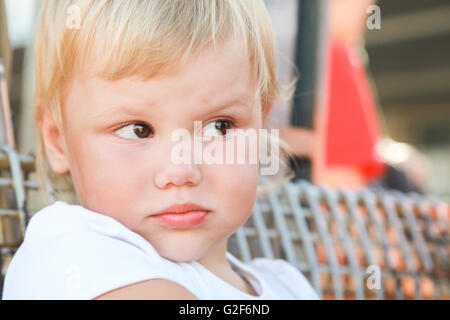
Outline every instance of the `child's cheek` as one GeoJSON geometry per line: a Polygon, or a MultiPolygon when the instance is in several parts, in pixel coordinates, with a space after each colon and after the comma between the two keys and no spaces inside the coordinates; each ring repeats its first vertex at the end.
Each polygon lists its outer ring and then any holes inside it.
{"type": "Polygon", "coordinates": [[[73,173],[75,183],[78,184],[77,189],[77,193],[82,197],[85,203],[89,203],[99,209],[109,209],[107,204],[111,203],[119,207],[122,202],[129,201],[140,195],[134,193],[140,190],[145,190],[136,187],[140,182],[146,178],[142,176],[141,166],[136,162],[144,161],[138,157],[134,157],[132,152],[125,152],[116,146],[113,146],[91,139],[75,148],[73,173]]]}
{"type": "Polygon", "coordinates": [[[221,203],[217,204],[219,209],[221,206],[228,208],[232,213],[242,215],[249,214],[254,204],[256,193],[258,178],[258,169],[257,165],[249,164],[237,164],[231,165],[217,165],[209,168],[208,173],[207,182],[212,191],[214,188],[214,198],[221,203]]]}

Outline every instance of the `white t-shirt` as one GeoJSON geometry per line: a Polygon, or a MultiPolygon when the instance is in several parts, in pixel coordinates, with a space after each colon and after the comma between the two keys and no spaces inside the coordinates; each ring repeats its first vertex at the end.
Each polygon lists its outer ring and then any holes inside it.
{"type": "Polygon", "coordinates": [[[238,272],[248,280],[258,295],[254,296],[239,290],[220,278],[196,261],[178,263],[161,257],[150,243],[137,233],[133,232],[113,218],[89,210],[79,205],[71,205],[62,201],[58,201],[34,214],[28,225],[23,242],[8,266],[4,284],[3,299],[91,299],[117,288],[134,283],[154,278],[164,278],[175,282],[186,288],[200,299],[318,299],[317,294],[300,271],[286,261],[279,259],[256,258],[246,265],[228,252],[226,253],[228,261],[238,272]]]}

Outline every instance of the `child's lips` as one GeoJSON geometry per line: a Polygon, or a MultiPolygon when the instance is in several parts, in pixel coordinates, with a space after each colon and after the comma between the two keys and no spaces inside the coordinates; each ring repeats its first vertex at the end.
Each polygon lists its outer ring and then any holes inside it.
{"type": "Polygon", "coordinates": [[[189,228],[197,226],[201,224],[205,221],[207,216],[209,212],[207,211],[189,211],[191,212],[177,213],[169,213],[154,215],[153,217],[159,222],[167,226],[177,228],[189,228]]]}
{"type": "Polygon", "coordinates": [[[197,204],[190,202],[185,202],[187,203],[177,204],[173,204],[165,209],[157,212],[153,215],[170,214],[176,214],[185,213],[193,211],[211,211],[197,204]]]}
{"type": "Polygon", "coordinates": [[[152,215],[158,222],[162,223],[167,226],[171,227],[180,228],[188,228],[198,226],[204,222],[210,210],[206,209],[198,204],[187,202],[189,203],[174,204],[165,209],[158,212],[152,215]]]}

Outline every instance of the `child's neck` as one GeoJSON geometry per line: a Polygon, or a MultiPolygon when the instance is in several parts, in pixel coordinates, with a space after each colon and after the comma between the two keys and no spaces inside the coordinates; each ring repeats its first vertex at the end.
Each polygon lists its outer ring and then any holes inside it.
{"type": "Polygon", "coordinates": [[[248,294],[253,295],[257,295],[256,293],[250,285],[233,269],[226,256],[227,248],[227,241],[225,241],[211,252],[211,253],[197,261],[203,266],[220,278],[229,284],[242,291],[248,294]]]}
{"type": "Polygon", "coordinates": [[[231,266],[230,266],[226,256],[227,248],[227,241],[225,240],[212,251],[208,254],[197,261],[198,262],[211,271],[218,271],[229,268],[231,269],[231,266]]]}

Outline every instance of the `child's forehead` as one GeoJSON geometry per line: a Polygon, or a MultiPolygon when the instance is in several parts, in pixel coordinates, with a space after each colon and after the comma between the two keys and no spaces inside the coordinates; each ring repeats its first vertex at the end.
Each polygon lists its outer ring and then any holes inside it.
{"type": "Polygon", "coordinates": [[[77,92],[84,92],[82,99],[91,100],[93,106],[100,105],[140,104],[151,105],[156,105],[184,99],[197,102],[201,105],[216,105],[225,104],[230,101],[245,101],[250,102],[254,97],[255,83],[248,56],[231,43],[225,43],[221,46],[204,48],[198,55],[189,58],[185,64],[180,64],[151,78],[147,79],[137,75],[132,75],[114,80],[104,79],[96,74],[96,57],[83,65],[84,70],[77,72],[77,92]]]}
{"type": "MultiPolygon", "coordinates": [[[[161,56],[155,54],[150,50],[144,51],[138,56],[135,54],[121,54],[117,55],[110,47],[106,52],[104,46],[91,43],[88,49],[77,56],[74,62],[74,73],[83,76],[97,76],[104,79],[111,80],[119,79],[129,77],[148,79],[155,76],[169,76],[179,72],[181,69],[185,69],[187,65],[193,65],[196,61],[198,67],[213,60],[218,64],[228,63],[232,60],[246,62],[250,68],[250,55],[246,44],[239,38],[233,37],[229,37],[215,42],[211,42],[200,48],[186,50],[182,44],[174,45],[172,52],[160,52],[161,56]],[[173,52],[184,52],[184,54],[178,54],[173,52]]],[[[130,48],[130,51],[136,51],[136,48],[130,48]]]]}
{"type": "Polygon", "coordinates": [[[135,73],[125,74],[111,79],[106,75],[101,72],[101,54],[90,54],[82,63],[78,63],[74,73],[78,81],[84,83],[94,83],[104,89],[110,89],[114,90],[117,87],[128,87],[151,86],[162,89],[164,87],[185,87],[186,90],[191,90],[197,87],[201,87],[205,91],[215,87],[219,87],[223,90],[229,90],[236,86],[236,84],[245,85],[245,90],[251,90],[254,80],[254,75],[250,63],[248,55],[243,49],[230,41],[214,46],[210,46],[205,48],[196,54],[189,57],[184,61],[174,61],[169,65],[152,76],[147,78],[145,70],[141,70],[135,73]]]}

